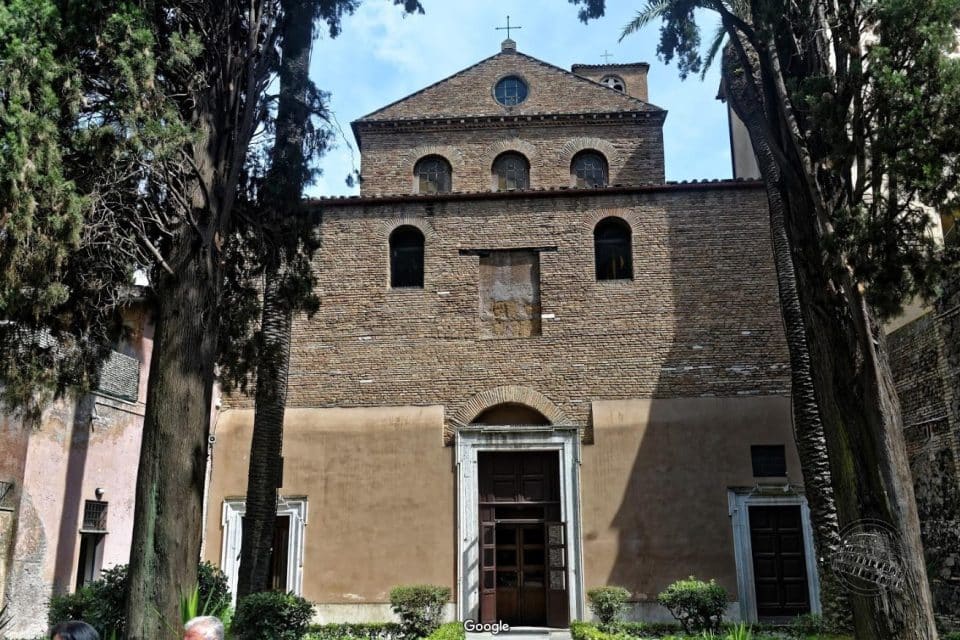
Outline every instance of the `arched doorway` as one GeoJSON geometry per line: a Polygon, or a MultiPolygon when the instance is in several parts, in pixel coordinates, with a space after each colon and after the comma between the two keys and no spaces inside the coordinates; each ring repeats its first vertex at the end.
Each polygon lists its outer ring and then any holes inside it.
{"type": "Polygon", "coordinates": [[[541,426],[551,424],[549,419],[540,412],[533,408],[519,403],[508,402],[495,405],[484,410],[473,420],[473,424],[484,425],[536,425],[541,426]]]}

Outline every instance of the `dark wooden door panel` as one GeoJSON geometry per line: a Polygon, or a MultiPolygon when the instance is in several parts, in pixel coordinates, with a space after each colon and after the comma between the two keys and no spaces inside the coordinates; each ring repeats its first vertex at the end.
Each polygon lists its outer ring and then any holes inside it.
{"type": "Polygon", "coordinates": [[[750,506],[749,512],[754,577],[758,617],[796,616],[810,611],[808,578],[806,568],[802,522],[799,506],[750,506]]]}

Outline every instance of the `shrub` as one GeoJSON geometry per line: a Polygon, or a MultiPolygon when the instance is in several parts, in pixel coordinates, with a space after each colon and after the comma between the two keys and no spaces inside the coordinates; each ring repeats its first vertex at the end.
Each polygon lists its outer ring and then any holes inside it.
{"type": "Polygon", "coordinates": [[[943,640],[960,640],[960,631],[955,631],[947,633],[943,636],[943,640]]]}
{"type": "Polygon", "coordinates": [[[826,625],[822,616],[815,614],[804,614],[796,617],[792,622],[790,626],[790,632],[791,636],[799,638],[805,638],[811,635],[819,635],[827,633],[826,625]]]}
{"type": "Polygon", "coordinates": [[[658,595],[658,602],[669,610],[673,616],[681,625],[686,633],[699,632],[706,630],[715,631],[719,629],[727,601],[726,591],[713,580],[707,583],[692,576],[688,579],[675,582],[658,595]]]}
{"type": "Polygon", "coordinates": [[[600,629],[605,630],[611,630],[614,623],[619,621],[626,608],[630,593],[624,588],[616,586],[604,586],[589,590],[587,594],[590,608],[600,621],[600,629]]]}
{"type": "Polygon", "coordinates": [[[427,637],[427,640],[465,640],[466,635],[463,624],[459,622],[450,622],[441,625],[427,637]]]}
{"type": "Polygon", "coordinates": [[[621,631],[615,632],[608,632],[602,630],[592,623],[579,621],[573,621],[570,626],[571,640],[633,640],[630,636],[621,631]]]}
{"type": "Polygon", "coordinates": [[[232,627],[234,637],[238,640],[300,640],[307,632],[314,610],[314,605],[303,598],[290,593],[274,592],[253,593],[240,601],[234,614],[232,627]]]}
{"type": "Polygon", "coordinates": [[[309,640],[397,640],[400,636],[400,626],[395,623],[345,623],[341,624],[334,624],[316,625],[310,626],[309,640]]]}
{"type": "Polygon", "coordinates": [[[408,638],[424,638],[428,636],[440,626],[443,612],[443,607],[450,598],[451,592],[447,587],[428,585],[396,586],[390,593],[390,601],[393,611],[399,616],[402,634],[408,638]]]}
{"type": "MultiPolygon", "coordinates": [[[[98,631],[102,637],[108,638],[112,635],[123,638],[125,627],[124,607],[127,590],[127,565],[118,565],[101,572],[101,578],[72,593],[51,598],[48,619],[50,626],[69,620],[84,620],[98,631]]],[[[204,610],[210,614],[222,617],[230,605],[231,596],[225,574],[207,561],[198,566],[198,585],[200,606],[210,603],[204,610]]],[[[177,621],[170,621],[175,627],[177,621]]]]}

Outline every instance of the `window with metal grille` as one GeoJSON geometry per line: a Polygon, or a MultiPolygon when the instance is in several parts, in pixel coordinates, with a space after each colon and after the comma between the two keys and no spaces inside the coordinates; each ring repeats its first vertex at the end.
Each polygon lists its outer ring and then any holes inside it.
{"type": "Polygon", "coordinates": [[[631,228],[625,220],[615,217],[609,217],[600,221],[594,229],[595,271],[597,280],[609,280],[632,279],[633,275],[632,266],[632,247],[631,228]]]}
{"type": "Polygon", "coordinates": [[[501,191],[519,189],[525,189],[529,187],[529,162],[522,154],[514,152],[507,152],[498,156],[493,163],[493,171],[497,181],[497,189],[501,191]]]}
{"type": "Polygon", "coordinates": [[[108,502],[87,500],[85,503],[82,530],[92,532],[106,532],[107,528],[107,518],[108,502]]]}
{"type": "Polygon", "coordinates": [[[419,160],[416,164],[414,171],[417,181],[419,193],[443,193],[451,191],[451,179],[452,171],[449,162],[440,155],[430,155],[419,160]]]}
{"type": "Polygon", "coordinates": [[[516,76],[509,76],[498,81],[495,87],[494,92],[495,99],[501,104],[507,106],[513,106],[524,102],[527,97],[528,92],[528,88],[525,82],[520,78],[516,76]]]}
{"type": "Polygon", "coordinates": [[[603,155],[595,151],[585,151],[575,156],[572,165],[572,170],[575,180],[576,187],[602,187],[607,185],[608,175],[608,165],[606,160],[603,155]]]}
{"type": "Polygon", "coordinates": [[[0,509],[13,507],[12,502],[13,482],[5,481],[0,481],[0,509]]]}
{"type": "Polygon", "coordinates": [[[785,445],[753,445],[751,448],[751,453],[753,473],[754,477],[786,477],[785,445]]]}
{"type": "Polygon", "coordinates": [[[397,228],[391,233],[389,241],[390,251],[390,282],[392,288],[424,288],[424,247],[425,241],[423,233],[415,227],[410,225],[405,225],[397,228]]]}
{"type": "Polygon", "coordinates": [[[608,75],[601,79],[600,83],[608,87],[616,90],[621,92],[625,92],[625,84],[622,78],[618,76],[614,75],[608,75]]]}

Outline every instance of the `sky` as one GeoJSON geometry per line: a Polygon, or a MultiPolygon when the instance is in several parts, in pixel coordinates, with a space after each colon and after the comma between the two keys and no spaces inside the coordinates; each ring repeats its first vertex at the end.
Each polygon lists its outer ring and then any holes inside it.
{"type": "MultiPolygon", "coordinates": [[[[640,0],[607,0],[606,16],[585,25],[577,19],[578,7],[563,0],[420,0],[426,13],[407,15],[390,0],[364,0],[356,13],[343,19],[341,35],[332,40],[324,29],[314,44],[310,75],[319,88],[331,93],[330,106],[339,128],[335,145],[318,164],[322,173],[307,191],[308,197],[355,195],[358,189],[346,185],[346,176],[361,163],[349,123],[498,52],[505,33],[494,28],[505,25],[509,14],[511,26],[523,27],[510,33],[519,51],[568,70],[573,63],[602,64],[604,51],[611,53],[610,63],[647,62],[651,64],[648,80],[650,102],[669,111],[664,128],[666,174],[668,181],[731,177],[726,109],[715,97],[719,83],[719,66],[710,70],[704,82],[697,76],[680,81],[675,65],[667,66],[655,57],[660,26],[654,23],[618,42],[620,31],[644,3],[640,0]]],[[[705,15],[702,38],[707,42],[716,28],[712,16],[705,15]]]]}

